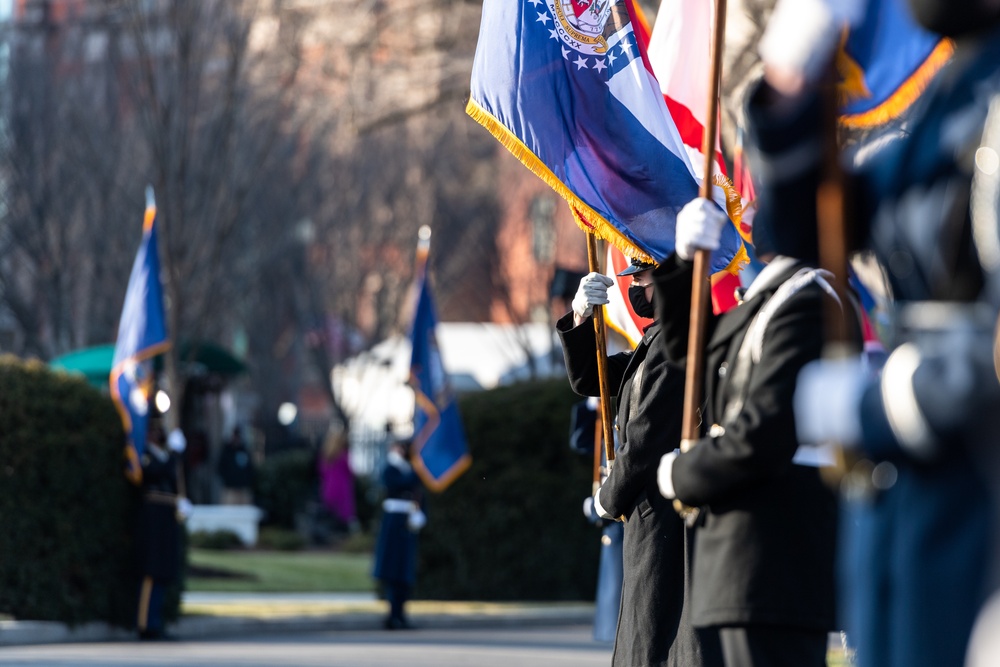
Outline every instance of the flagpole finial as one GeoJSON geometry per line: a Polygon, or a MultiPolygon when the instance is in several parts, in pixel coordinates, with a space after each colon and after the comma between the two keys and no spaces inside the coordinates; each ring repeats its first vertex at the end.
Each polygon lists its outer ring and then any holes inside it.
{"type": "Polygon", "coordinates": [[[146,208],[155,208],[155,199],[154,190],[152,185],[147,185],[145,190],[146,208]]]}
{"type": "Polygon", "coordinates": [[[425,250],[429,249],[430,240],[432,233],[430,226],[426,225],[422,225],[418,231],[418,248],[425,250]]]}

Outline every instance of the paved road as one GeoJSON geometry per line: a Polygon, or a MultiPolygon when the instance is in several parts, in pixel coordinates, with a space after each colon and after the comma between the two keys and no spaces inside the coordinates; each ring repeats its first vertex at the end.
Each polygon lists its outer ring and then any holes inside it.
{"type": "Polygon", "coordinates": [[[590,624],[554,627],[483,629],[421,629],[410,631],[336,631],[306,634],[264,634],[256,637],[160,643],[119,642],[115,643],[89,643],[10,647],[0,648],[0,665],[42,667],[138,666],[145,667],[286,667],[557,667],[562,666],[585,667],[610,665],[611,645],[593,642],[590,624]]]}

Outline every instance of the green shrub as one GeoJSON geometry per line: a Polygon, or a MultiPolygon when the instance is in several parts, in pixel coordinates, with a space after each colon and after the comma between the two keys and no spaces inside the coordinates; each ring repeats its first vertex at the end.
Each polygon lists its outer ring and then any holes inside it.
{"type": "Polygon", "coordinates": [[[317,496],[317,478],[315,454],[310,448],[282,452],[269,456],[256,471],[254,493],[255,504],[266,512],[262,521],[266,525],[294,529],[296,514],[300,513],[308,502],[317,496]]]}
{"type": "MultiPolygon", "coordinates": [[[[123,473],[124,436],[118,414],[109,398],[76,377],[53,372],[40,362],[25,362],[8,355],[0,357],[0,611],[20,619],[51,620],[74,624],[100,620],[124,627],[134,626],[138,587],[131,537],[132,522],[138,501],[138,491],[125,480],[123,473]]],[[[176,619],[180,592],[169,593],[165,616],[176,619]]]]}
{"type": "Polygon", "coordinates": [[[600,548],[600,532],[586,521],[580,510],[583,498],[591,492],[591,460],[572,452],[568,444],[570,409],[577,399],[563,379],[551,381],[525,383],[461,397],[459,404],[473,460],[472,466],[442,494],[428,497],[428,524],[421,534],[417,596],[427,599],[530,600],[592,600],[595,594],[600,548]]]}
{"type": "Polygon", "coordinates": [[[191,547],[212,550],[229,550],[240,549],[244,546],[240,537],[234,532],[230,530],[216,530],[212,531],[196,531],[189,534],[188,542],[191,547]]]}

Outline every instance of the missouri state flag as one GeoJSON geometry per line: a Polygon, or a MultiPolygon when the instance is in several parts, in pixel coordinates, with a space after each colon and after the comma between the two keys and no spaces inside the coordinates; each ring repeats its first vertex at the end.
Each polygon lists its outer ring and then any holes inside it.
{"type": "Polygon", "coordinates": [[[110,375],[110,393],[121,417],[126,435],[126,477],[138,484],[143,476],[139,458],[145,451],[151,396],[154,389],[152,358],[170,347],[166,324],[160,273],[156,225],[156,209],[152,188],[147,188],[142,240],[135,259],[129,280],[121,316],[110,375]]]}
{"type": "MultiPolygon", "coordinates": [[[[523,163],[571,204],[580,226],[615,245],[626,255],[661,262],[673,252],[676,214],[684,204],[698,196],[699,181],[682,140],[670,116],[646,54],[644,37],[636,33],[637,16],[630,0],[485,0],[467,111],[523,163]]],[[[745,256],[737,229],[728,227],[710,264],[713,272],[727,270],[735,274],[745,256]]],[[[726,194],[716,187],[712,197],[727,211],[726,194]]]]}
{"type": "Polygon", "coordinates": [[[414,433],[411,462],[426,487],[435,492],[443,491],[471,465],[471,457],[468,453],[467,443],[456,401],[449,384],[436,338],[437,316],[427,274],[427,257],[430,239],[422,239],[417,252],[416,306],[410,338],[412,347],[410,369],[410,383],[415,394],[414,433]]]}

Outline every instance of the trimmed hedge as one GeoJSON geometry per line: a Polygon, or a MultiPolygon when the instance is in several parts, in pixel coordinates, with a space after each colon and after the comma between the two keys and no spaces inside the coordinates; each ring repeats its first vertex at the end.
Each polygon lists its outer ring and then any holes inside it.
{"type": "MultiPolygon", "coordinates": [[[[139,493],[123,477],[124,436],[119,417],[110,399],[75,376],[54,372],[39,361],[25,362],[7,354],[0,358],[0,612],[22,619],[51,620],[74,624],[102,620],[125,628],[134,626],[138,587],[131,533],[139,493]]],[[[164,614],[171,619],[177,616],[179,597],[176,591],[169,595],[164,614]]]]}
{"type": "Polygon", "coordinates": [[[581,510],[582,501],[591,491],[592,460],[571,451],[568,441],[571,406],[581,399],[572,392],[565,379],[525,383],[460,397],[459,404],[473,460],[472,466],[442,494],[428,497],[428,526],[421,532],[420,560],[416,594],[423,599],[490,600],[594,600],[600,552],[600,531],[586,521],[581,510]]]}
{"type": "Polygon", "coordinates": [[[296,516],[302,512],[308,503],[317,496],[318,475],[316,469],[316,452],[311,449],[295,449],[280,452],[270,456],[257,468],[254,484],[254,504],[264,510],[263,525],[292,529],[296,529],[296,516]]]}

